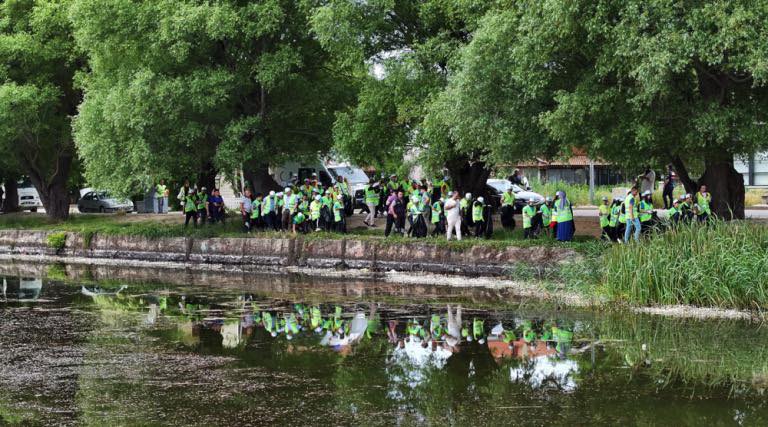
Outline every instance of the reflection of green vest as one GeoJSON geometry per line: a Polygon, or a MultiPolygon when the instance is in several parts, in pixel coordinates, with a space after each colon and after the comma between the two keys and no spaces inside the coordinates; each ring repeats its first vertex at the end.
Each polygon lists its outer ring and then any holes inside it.
{"type": "Polygon", "coordinates": [[[523,208],[522,212],[523,216],[523,227],[524,229],[531,228],[532,226],[532,218],[534,217],[535,213],[535,209],[532,205],[527,205],[523,208]]]}
{"type": "Polygon", "coordinates": [[[484,332],[484,323],[482,320],[478,319],[474,319],[473,322],[473,335],[475,339],[477,339],[483,336],[484,332]]]}

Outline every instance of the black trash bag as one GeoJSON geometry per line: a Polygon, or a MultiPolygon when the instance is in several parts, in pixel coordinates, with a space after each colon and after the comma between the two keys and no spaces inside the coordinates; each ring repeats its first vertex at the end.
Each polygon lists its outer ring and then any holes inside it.
{"type": "Polygon", "coordinates": [[[516,224],[514,217],[514,207],[510,205],[506,205],[501,208],[501,223],[504,228],[508,230],[515,230],[516,224]]]}
{"type": "Polygon", "coordinates": [[[332,231],[333,225],[334,224],[333,217],[331,211],[328,207],[324,205],[321,209],[320,222],[320,228],[326,231],[332,231]]]}
{"type": "Polygon", "coordinates": [[[489,240],[493,234],[493,225],[492,206],[486,205],[484,209],[484,218],[485,224],[484,237],[489,240]]]}
{"type": "Polygon", "coordinates": [[[411,234],[414,237],[418,238],[422,238],[426,237],[428,232],[426,222],[422,215],[418,215],[413,224],[411,234]]]}
{"type": "Polygon", "coordinates": [[[347,195],[345,195],[343,199],[345,216],[346,215],[348,217],[354,214],[354,204],[351,196],[347,195]]]}

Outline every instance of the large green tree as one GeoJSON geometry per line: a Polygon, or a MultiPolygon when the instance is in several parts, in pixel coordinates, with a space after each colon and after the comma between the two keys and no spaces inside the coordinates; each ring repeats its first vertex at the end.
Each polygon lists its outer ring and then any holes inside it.
{"type": "Polygon", "coordinates": [[[713,210],[721,216],[744,218],[744,190],[742,177],[733,169],[733,157],[766,147],[768,55],[768,2],[722,1],[547,0],[538,2],[518,1],[486,13],[472,39],[458,57],[448,88],[430,105],[425,136],[451,135],[461,151],[485,149],[485,156],[495,159],[512,159],[540,153],[567,153],[575,146],[628,167],[639,168],[648,163],[673,163],[688,192],[695,192],[700,184],[707,184],[713,194],[713,210]],[[688,173],[691,164],[704,164],[704,172],[697,180],[688,173]]]}
{"type": "Polygon", "coordinates": [[[7,158],[2,163],[28,175],[38,192],[49,217],[60,219],[68,217],[69,211],[67,183],[75,151],[71,129],[71,119],[76,113],[82,95],[74,84],[75,74],[84,67],[84,60],[76,48],[68,15],[69,1],[39,0],[8,0],[0,3],[0,150],[7,158]]]}
{"type": "Polygon", "coordinates": [[[414,155],[417,162],[433,173],[448,169],[456,187],[473,192],[483,191],[489,172],[483,157],[484,150],[456,150],[456,142],[449,134],[433,135],[429,140],[422,137],[429,105],[444,89],[453,70],[452,64],[460,49],[469,42],[479,20],[488,9],[500,2],[493,1],[437,0],[382,0],[363,2],[344,0],[330,0],[316,8],[312,21],[312,28],[325,48],[334,54],[334,58],[358,77],[360,88],[356,104],[338,114],[334,131],[335,149],[354,162],[391,170],[404,163],[405,154],[414,155]]]}
{"type": "Polygon", "coordinates": [[[71,14],[80,46],[88,52],[92,72],[84,76],[85,98],[76,122],[76,141],[85,164],[86,176],[91,183],[124,192],[136,190],[161,177],[199,176],[198,180],[208,185],[218,170],[232,171],[244,167],[248,181],[258,181],[256,187],[263,188],[266,166],[299,156],[316,155],[330,148],[334,111],[353,98],[353,92],[345,75],[336,71],[307,28],[311,2],[282,0],[244,1],[160,0],[156,1],[120,0],[75,0],[71,14]]]}

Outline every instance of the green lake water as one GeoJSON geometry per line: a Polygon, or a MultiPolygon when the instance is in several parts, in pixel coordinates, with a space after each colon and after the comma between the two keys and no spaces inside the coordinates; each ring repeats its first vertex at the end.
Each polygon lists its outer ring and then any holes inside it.
{"type": "Polygon", "coordinates": [[[768,331],[764,326],[737,321],[673,319],[623,313],[573,310],[517,300],[501,292],[454,288],[312,281],[308,279],[258,275],[233,283],[224,275],[212,275],[194,284],[164,284],[162,280],[145,281],[76,279],[58,276],[55,280],[8,275],[0,279],[0,424],[47,425],[644,425],[768,425],[768,331]],[[448,331],[447,306],[461,306],[464,334],[457,344],[448,331]]]}

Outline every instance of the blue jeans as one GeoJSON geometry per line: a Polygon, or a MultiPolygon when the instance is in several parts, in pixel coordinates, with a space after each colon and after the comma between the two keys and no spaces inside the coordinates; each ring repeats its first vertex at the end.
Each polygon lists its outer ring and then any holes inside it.
{"type": "Polygon", "coordinates": [[[629,219],[627,220],[625,232],[624,237],[624,243],[628,242],[633,229],[634,227],[634,237],[635,241],[639,241],[640,231],[641,233],[641,227],[639,219],[637,218],[631,220],[629,219]]]}

